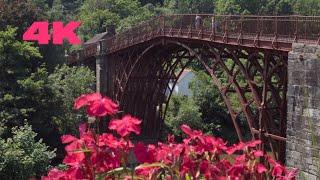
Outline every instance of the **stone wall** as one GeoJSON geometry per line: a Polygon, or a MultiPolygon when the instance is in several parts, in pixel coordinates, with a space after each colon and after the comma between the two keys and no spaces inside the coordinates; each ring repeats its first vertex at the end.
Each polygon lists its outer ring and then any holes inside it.
{"type": "Polygon", "coordinates": [[[287,111],[287,131],[286,154],[286,163],[288,167],[296,167],[300,169],[300,179],[306,179],[311,180],[320,179],[319,172],[320,174],[320,92],[320,46],[313,45],[297,44],[292,45],[292,50],[289,54],[288,59],[288,87],[287,96],[288,100],[287,111]]]}

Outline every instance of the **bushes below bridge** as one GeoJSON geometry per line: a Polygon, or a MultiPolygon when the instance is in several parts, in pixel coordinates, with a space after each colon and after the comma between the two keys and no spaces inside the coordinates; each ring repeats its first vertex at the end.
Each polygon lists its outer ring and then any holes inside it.
{"type": "MultiPolygon", "coordinates": [[[[191,80],[189,88],[193,94],[189,97],[176,94],[173,94],[170,100],[167,114],[165,118],[165,127],[162,137],[166,137],[168,133],[171,133],[178,137],[181,136],[181,132],[180,127],[182,124],[186,124],[193,128],[203,131],[205,134],[209,134],[226,139],[230,143],[237,143],[237,135],[230,116],[220,95],[220,93],[216,86],[214,86],[209,75],[202,71],[199,70],[195,72],[195,78],[191,80]]],[[[249,130],[244,117],[239,116],[239,120],[241,128],[245,133],[245,139],[250,139],[249,130]]],[[[235,96],[232,100],[235,107],[240,108],[240,107],[235,96]]]]}

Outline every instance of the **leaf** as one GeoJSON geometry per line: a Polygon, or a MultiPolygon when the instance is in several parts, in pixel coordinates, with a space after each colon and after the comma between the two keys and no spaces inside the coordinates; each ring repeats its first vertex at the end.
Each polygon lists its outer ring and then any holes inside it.
{"type": "Polygon", "coordinates": [[[150,164],[143,164],[136,167],[135,170],[143,168],[148,168],[157,167],[161,167],[163,169],[167,169],[172,177],[174,176],[172,175],[174,175],[172,170],[171,167],[170,167],[163,163],[154,163],[150,164]]]}
{"type": "Polygon", "coordinates": [[[191,176],[190,178],[189,174],[186,174],[185,176],[186,180],[191,180],[191,176]]]}
{"type": "Polygon", "coordinates": [[[105,173],[98,174],[95,179],[98,180],[102,180],[106,177],[107,177],[111,175],[122,175],[127,172],[129,171],[133,171],[129,168],[120,167],[109,171],[105,173]]]}
{"type": "Polygon", "coordinates": [[[136,167],[135,169],[148,168],[156,167],[167,168],[171,168],[166,165],[167,164],[161,163],[153,163],[151,164],[143,164],[136,167]]]}

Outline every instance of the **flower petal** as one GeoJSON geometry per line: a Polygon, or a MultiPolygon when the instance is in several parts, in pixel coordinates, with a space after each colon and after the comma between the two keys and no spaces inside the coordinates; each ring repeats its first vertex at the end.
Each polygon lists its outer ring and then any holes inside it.
{"type": "Polygon", "coordinates": [[[88,94],[82,95],[75,100],[74,107],[75,109],[79,109],[84,106],[87,105],[93,101],[101,99],[102,97],[100,93],[90,93],[92,94],[88,94]]]}
{"type": "Polygon", "coordinates": [[[62,137],[61,135],[61,140],[63,144],[66,144],[74,141],[78,139],[77,138],[71,135],[63,135],[62,137]]]}
{"type": "Polygon", "coordinates": [[[259,163],[256,167],[256,169],[259,174],[263,173],[267,171],[267,169],[263,164],[259,163]]]}

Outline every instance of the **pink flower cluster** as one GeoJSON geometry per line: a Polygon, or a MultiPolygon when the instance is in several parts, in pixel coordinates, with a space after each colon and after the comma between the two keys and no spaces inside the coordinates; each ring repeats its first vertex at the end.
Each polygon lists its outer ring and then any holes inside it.
{"type": "MultiPolygon", "coordinates": [[[[110,120],[109,129],[115,131],[118,135],[107,133],[97,134],[94,129],[89,129],[85,123],[79,126],[80,138],[69,135],[65,135],[61,137],[62,143],[66,144],[65,150],[68,152],[63,161],[68,166],[67,170],[61,170],[54,168],[49,171],[47,176],[42,176],[42,180],[105,179],[164,179],[168,180],[173,179],[205,179],[209,180],[214,179],[220,180],[229,179],[265,179],[272,178],[281,180],[285,180],[295,179],[297,173],[296,169],[289,170],[266,154],[255,147],[262,141],[256,140],[231,146],[227,146],[226,142],[219,138],[204,134],[200,131],[192,130],[189,126],[185,125],[181,126],[182,131],[186,134],[186,138],[180,143],[176,143],[173,136],[169,136],[166,143],[159,142],[155,145],[152,144],[146,145],[141,142],[136,143],[132,143],[129,138],[132,133],[140,134],[140,127],[141,121],[127,114],[121,119],[110,120]],[[129,154],[133,151],[137,160],[140,164],[134,168],[127,167],[129,154]]],[[[90,116],[102,117],[102,116],[115,114],[118,110],[118,105],[111,101],[109,98],[103,97],[99,94],[95,93],[81,96],[75,102],[75,108],[78,109],[83,106],[87,106],[87,111],[90,116]]]]}

